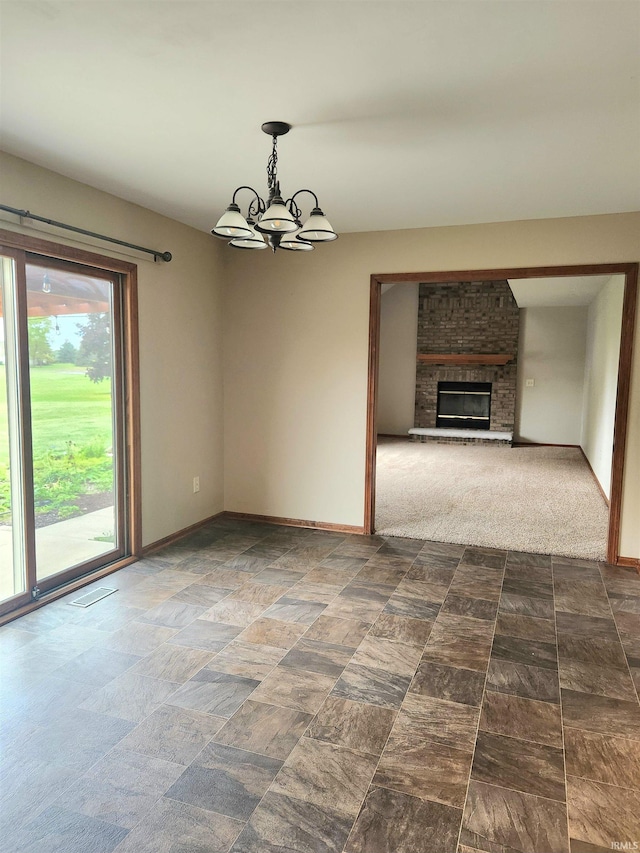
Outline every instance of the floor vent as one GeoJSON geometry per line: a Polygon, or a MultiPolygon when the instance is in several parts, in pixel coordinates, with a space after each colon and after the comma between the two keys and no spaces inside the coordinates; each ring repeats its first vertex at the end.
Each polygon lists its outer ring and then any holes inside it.
{"type": "Polygon", "coordinates": [[[117,591],[117,588],[112,588],[100,587],[89,592],[70,602],[69,603],[70,605],[82,607],[87,607],[108,596],[117,591]]]}

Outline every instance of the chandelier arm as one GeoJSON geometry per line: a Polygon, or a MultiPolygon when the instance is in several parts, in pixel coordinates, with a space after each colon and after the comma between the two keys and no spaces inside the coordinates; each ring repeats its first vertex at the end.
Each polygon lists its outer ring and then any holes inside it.
{"type": "Polygon", "coordinates": [[[265,209],[264,204],[260,198],[256,196],[250,203],[248,207],[247,214],[247,218],[254,220],[258,217],[263,213],[265,209]]]}
{"type": "Polygon", "coordinates": [[[285,204],[285,205],[298,225],[298,227],[301,227],[301,221],[302,211],[297,205],[291,197],[285,204]]]}
{"type": "Polygon", "coordinates": [[[298,216],[295,218],[299,218],[300,210],[295,203],[295,198],[302,193],[308,193],[312,195],[314,199],[315,203],[315,207],[318,208],[319,206],[317,195],[312,191],[308,189],[301,189],[296,192],[286,203],[292,213],[294,209],[298,211],[298,216]]]}
{"type": "Polygon", "coordinates": [[[232,204],[236,204],[236,195],[242,190],[250,190],[255,196],[250,203],[248,212],[251,213],[253,205],[257,203],[257,213],[262,213],[266,208],[263,200],[254,188],[246,185],[244,185],[237,188],[234,192],[232,200],[232,204]]]}

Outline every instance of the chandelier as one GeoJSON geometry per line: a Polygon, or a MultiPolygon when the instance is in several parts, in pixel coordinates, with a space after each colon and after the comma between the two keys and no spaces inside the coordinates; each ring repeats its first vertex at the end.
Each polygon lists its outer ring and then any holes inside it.
{"type": "Polygon", "coordinates": [[[272,137],[273,145],[267,168],[268,201],[265,203],[256,190],[248,186],[240,186],[234,192],[231,203],[210,233],[215,236],[228,240],[231,247],[241,249],[264,249],[268,246],[275,252],[278,248],[290,251],[311,251],[316,243],[333,241],[338,237],[319,206],[316,194],[308,189],[298,190],[288,201],[283,200],[277,175],[277,138],[289,132],[291,125],[284,122],[273,121],[262,124],[262,131],[272,137]],[[295,199],[305,193],[313,197],[315,204],[303,225],[302,212],[295,199]],[[246,218],[236,200],[237,194],[246,189],[254,195],[248,205],[246,218]]]}

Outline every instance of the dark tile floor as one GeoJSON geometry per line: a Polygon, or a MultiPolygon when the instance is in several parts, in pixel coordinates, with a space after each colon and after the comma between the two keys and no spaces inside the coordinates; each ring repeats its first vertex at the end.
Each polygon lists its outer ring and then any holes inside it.
{"type": "Polygon", "coordinates": [[[469,853],[480,851],[560,853],[630,849],[640,838],[640,576],[628,570],[581,561],[417,541],[353,536],[222,520],[101,582],[119,591],[84,611],[57,601],[1,629],[3,721],[1,779],[2,848],[15,853],[273,853],[469,853]]]}

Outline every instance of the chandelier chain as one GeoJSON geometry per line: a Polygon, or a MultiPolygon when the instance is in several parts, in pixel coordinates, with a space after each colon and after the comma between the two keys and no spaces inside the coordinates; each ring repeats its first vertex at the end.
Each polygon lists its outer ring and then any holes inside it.
{"type": "Polygon", "coordinates": [[[267,166],[267,180],[270,197],[276,194],[277,190],[277,163],[278,159],[277,152],[277,136],[273,135],[273,147],[271,156],[269,158],[267,166]]]}

